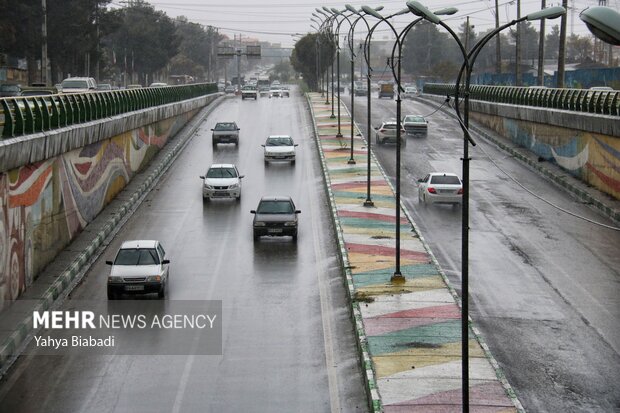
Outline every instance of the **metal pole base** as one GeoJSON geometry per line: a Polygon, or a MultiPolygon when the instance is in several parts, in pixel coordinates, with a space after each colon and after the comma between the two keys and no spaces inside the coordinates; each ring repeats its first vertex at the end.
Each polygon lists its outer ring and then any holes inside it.
{"type": "Polygon", "coordinates": [[[374,207],[374,202],[372,200],[368,199],[364,201],[363,206],[366,207],[374,207]]]}
{"type": "Polygon", "coordinates": [[[356,161],[353,159],[349,159],[347,162],[347,164],[354,165],[352,164],[356,164],[356,161]]]}
{"type": "Polygon", "coordinates": [[[331,119],[335,119],[337,117],[333,114],[331,115],[330,116],[331,119]]]}
{"type": "Polygon", "coordinates": [[[342,138],[344,136],[340,133],[339,133],[335,136],[338,138],[342,138]]]}
{"type": "Polygon", "coordinates": [[[394,284],[404,284],[406,281],[405,277],[399,272],[395,272],[391,277],[390,282],[394,284]]]}

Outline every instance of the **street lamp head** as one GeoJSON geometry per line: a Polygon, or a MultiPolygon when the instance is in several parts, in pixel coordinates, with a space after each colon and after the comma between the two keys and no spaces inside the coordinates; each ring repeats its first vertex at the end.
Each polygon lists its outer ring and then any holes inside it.
{"type": "Polygon", "coordinates": [[[325,6],[322,6],[322,9],[328,13],[331,14],[333,14],[332,10],[329,8],[325,6]]]}
{"type": "Polygon", "coordinates": [[[376,10],[368,6],[364,6],[366,5],[362,6],[362,10],[367,14],[371,15],[376,18],[381,20],[384,18],[376,10]]]}
{"type": "Polygon", "coordinates": [[[350,4],[346,4],[345,7],[348,10],[355,14],[359,14],[358,10],[357,10],[352,6],[350,4]]]}
{"type": "Polygon", "coordinates": [[[440,20],[436,15],[427,8],[420,3],[416,1],[407,1],[407,6],[412,13],[418,16],[426,19],[435,24],[439,24],[440,20]]]}
{"type": "Polygon", "coordinates": [[[327,17],[328,15],[322,10],[318,8],[315,9],[316,12],[321,14],[327,17]]]}
{"type": "Polygon", "coordinates": [[[566,13],[566,10],[560,6],[555,6],[557,7],[552,7],[541,10],[527,15],[526,18],[529,21],[545,19],[554,19],[560,17],[566,13]]]}
{"type": "Polygon", "coordinates": [[[458,12],[458,9],[453,7],[447,7],[449,8],[444,8],[437,10],[433,12],[436,15],[452,15],[458,12]]]}
{"type": "Polygon", "coordinates": [[[579,17],[586,25],[592,34],[601,40],[605,42],[616,46],[620,45],[620,14],[611,8],[600,6],[588,8],[582,11],[579,17]]]}
{"type": "Polygon", "coordinates": [[[333,13],[338,15],[342,13],[341,12],[335,8],[331,8],[332,13],[333,13]]]}
{"type": "Polygon", "coordinates": [[[405,8],[391,15],[391,16],[395,16],[407,14],[411,11],[407,8],[405,8]]]}

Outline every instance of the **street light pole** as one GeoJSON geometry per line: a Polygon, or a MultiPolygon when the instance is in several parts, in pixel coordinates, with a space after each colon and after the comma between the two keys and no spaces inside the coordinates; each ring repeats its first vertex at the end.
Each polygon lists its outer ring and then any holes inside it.
{"type": "Polygon", "coordinates": [[[462,218],[462,255],[461,298],[462,308],[461,327],[462,379],[463,412],[469,412],[469,359],[468,342],[469,336],[468,295],[469,223],[469,163],[470,159],[468,154],[469,144],[476,145],[469,133],[469,93],[473,64],[478,54],[485,44],[501,31],[525,20],[536,20],[546,18],[557,18],[566,13],[564,7],[554,7],[530,14],[499,27],[492,31],[475,44],[468,54],[455,32],[433,13],[417,1],[408,1],[407,6],[414,14],[443,27],[447,30],[457,43],[463,56],[464,62],[455,84],[455,106],[460,125],[464,133],[463,146],[463,195],[462,218]],[[466,77],[464,95],[464,113],[462,119],[459,110],[459,97],[460,78],[464,71],[466,77]]]}

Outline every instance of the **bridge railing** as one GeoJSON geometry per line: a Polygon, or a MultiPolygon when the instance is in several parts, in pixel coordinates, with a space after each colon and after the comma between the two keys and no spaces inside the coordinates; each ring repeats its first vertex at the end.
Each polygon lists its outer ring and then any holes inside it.
{"type": "MultiPolygon", "coordinates": [[[[616,91],[581,89],[569,89],[538,87],[490,86],[480,85],[470,85],[470,99],[515,105],[521,105],[606,115],[620,116],[620,91],[616,91]]],[[[456,91],[456,84],[426,83],[423,88],[423,93],[428,94],[447,96],[454,96],[456,91]]],[[[464,88],[459,89],[459,96],[463,97],[464,88]]]]}
{"type": "Polygon", "coordinates": [[[217,86],[214,82],[185,85],[119,90],[84,93],[61,94],[38,96],[0,98],[0,129],[2,138],[10,138],[60,128],[67,126],[96,120],[129,112],[190,99],[217,92],[217,86]]]}

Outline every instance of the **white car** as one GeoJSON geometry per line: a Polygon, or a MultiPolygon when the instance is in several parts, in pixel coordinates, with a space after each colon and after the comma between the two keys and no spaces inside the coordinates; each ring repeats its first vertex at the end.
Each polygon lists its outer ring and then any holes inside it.
{"type": "Polygon", "coordinates": [[[116,299],[122,294],[140,294],[157,293],[159,298],[165,298],[169,275],[169,261],[160,242],[155,240],[135,240],[123,242],[114,260],[105,262],[112,267],[108,277],[107,286],[107,293],[108,299],[116,299]]]}
{"type": "Polygon", "coordinates": [[[62,93],[84,93],[91,92],[97,90],[97,84],[94,78],[90,77],[70,77],[62,81],[61,86],[62,93]]]}
{"type": "Polygon", "coordinates": [[[299,145],[294,143],[293,139],[287,135],[272,135],[267,138],[265,144],[261,145],[264,149],[264,161],[266,165],[272,161],[289,161],[294,166],[296,159],[296,152],[295,148],[299,145]]]}
{"type": "MultiPolygon", "coordinates": [[[[376,144],[381,145],[387,143],[396,143],[397,131],[397,121],[394,119],[390,119],[383,122],[380,126],[375,128],[376,132],[375,134],[376,144]]],[[[406,133],[402,124],[401,125],[400,137],[401,139],[401,146],[406,146],[406,133]]]]}
{"type": "Polygon", "coordinates": [[[282,97],[282,94],[281,89],[279,85],[272,85],[270,89],[269,96],[269,98],[274,97],[282,97]]]}
{"type": "Polygon", "coordinates": [[[459,176],[452,173],[438,172],[428,174],[426,177],[418,180],[418,191],[419,201],[425,204],[444,203],[462,205],[463,189],[463,185],[459,176]]]}
{"type": "Polygon", "coordinates": [[[402,96],[405,99],[412,99],[417,96],[418,96],[418,91],[417,87],[413,86],[408,86],[410,87],[405,87],[404,92],[402,96]]]}
{"type": "Polygon", "coordinates": [[[213,164],[208,170],[205,175],[200,177],[203,181],[203,187],[202,191],[204,200],[207,201],[214,198],[233,198],[239,201],[241,197],[241,179],[245,176],[239,174],[237,167],[233,164],[213,164]]]}

